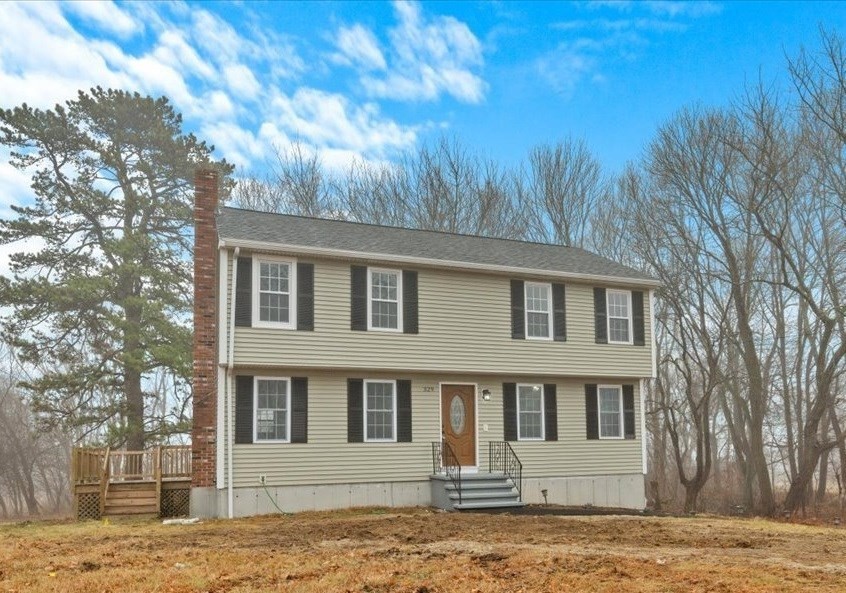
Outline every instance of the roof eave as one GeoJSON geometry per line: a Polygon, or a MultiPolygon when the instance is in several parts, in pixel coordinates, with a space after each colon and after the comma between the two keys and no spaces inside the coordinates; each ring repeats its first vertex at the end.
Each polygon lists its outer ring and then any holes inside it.
{"type": "Polygon", "coordinates": [[[298,245],[220,237],[220,248],[233,248],[238,247],[249,250],[258,250],[270,252],[282,252],[287,254],[349,259],[370,260],[460,270],[538,276],[622,286],[641,286],[655,289],[661,283],[654,279],[633,277],[611,276],[498,265],[389,254],[298,245]]]}

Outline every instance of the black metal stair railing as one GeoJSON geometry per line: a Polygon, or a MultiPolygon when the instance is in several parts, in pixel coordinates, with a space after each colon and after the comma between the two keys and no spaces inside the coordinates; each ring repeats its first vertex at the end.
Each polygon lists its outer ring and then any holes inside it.
{"type": "Polygon", "coordinates": [[[458,503],[461,504],[462,500],[461,477],[461,466],[453,449],[446,441],[432,442],[433,474],[443,473],[448,477],[458,493],[458,503]]]}
{"type": "Polygon", "coordinates": [[[517,489],[519,500],[522,501],[522,463],[508,441],[491,441],[489,444],[489,471],[492,473],[502,473],[511,479],[517,489]]]}

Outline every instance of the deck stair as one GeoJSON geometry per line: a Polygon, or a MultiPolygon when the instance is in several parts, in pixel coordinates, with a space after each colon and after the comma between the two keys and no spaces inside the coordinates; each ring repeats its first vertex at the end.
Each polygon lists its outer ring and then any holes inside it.
{"type": "Polygon", "coordinates": [[[71,473],[74,492],[74,511],[78,519],[96,519],[121,516],[146,517],[187,515],[190,511],[191,445],[167,445],[137,451],[102,448],[74,448],[72,455],[71,473]]]}
{"type": "Polygon", "coordinates": [[[136,481],[134,482],[112,483],[106,493],[103,513],[104,517],[127,516],[157,516],[159,512],[159,496],[155,482],[147,481],[136,481]]]}

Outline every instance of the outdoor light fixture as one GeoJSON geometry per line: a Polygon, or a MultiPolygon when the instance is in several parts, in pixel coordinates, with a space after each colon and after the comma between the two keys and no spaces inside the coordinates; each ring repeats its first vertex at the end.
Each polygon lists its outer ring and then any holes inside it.
{"type": "Polygon", "coordinates": [[[483,389],[482,392],[482,397],[484,401],[489,401],[491,397],[491,393],[489,389],[483,389]]]}

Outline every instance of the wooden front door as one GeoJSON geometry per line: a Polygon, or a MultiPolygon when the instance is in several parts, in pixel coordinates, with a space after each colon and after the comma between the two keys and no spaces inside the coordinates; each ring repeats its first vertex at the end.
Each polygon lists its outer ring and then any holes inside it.
{"type": "Polygon", "coordinates": [[[476,466],[476,429],[475,406],[475,387],[471,385],[441,385],[441,414],[443,439],[451,446],[461,466],[476,466]]]}

